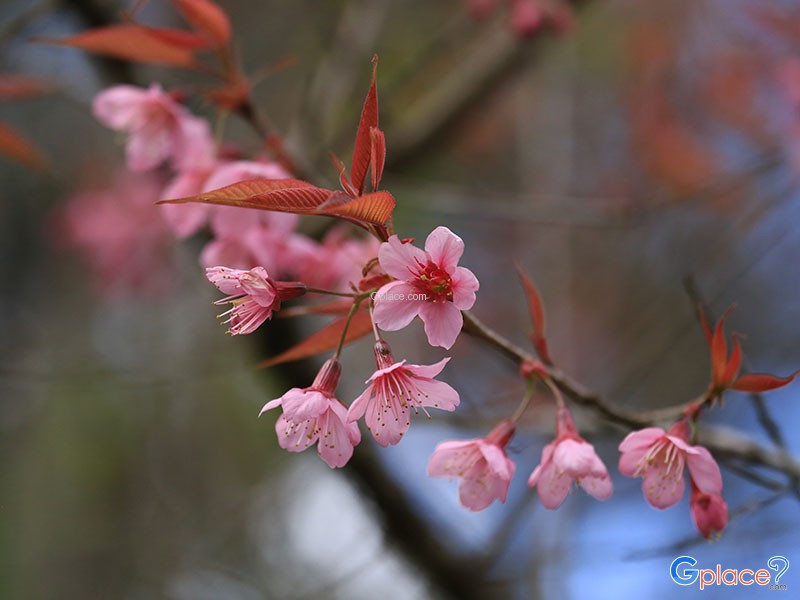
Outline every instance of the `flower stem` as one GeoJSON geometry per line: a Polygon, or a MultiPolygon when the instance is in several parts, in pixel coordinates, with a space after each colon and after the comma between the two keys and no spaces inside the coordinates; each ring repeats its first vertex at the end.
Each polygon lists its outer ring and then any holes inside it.
{"type": "Polygon", "coordinates": [[[328,295],[343,297],[353,298],[357,298],[360,300],[363,296],[363,294],[359,294],[348,292],[335,292],[337,291],[319,289],[317,288],[307,287],[306,290],[307,293],[314,293],[328,295]]]}
{"type": "Polygon", "coordinates": [[[355,300],[347,317],[334,357],[335,359],[339,359],[347,334],[347,332],[351,323],[352,319],[360,306],[362,299],[358,298],[360,299],[355,300]]]}
{"type": "Polygon", "coordinates": [[[517,423],[529,405],[533,395],[536,385],[536,380],[530,378],[527,382],[527,387],[524,396],[514,413],[510,418],[511,422],[517,423]]]}

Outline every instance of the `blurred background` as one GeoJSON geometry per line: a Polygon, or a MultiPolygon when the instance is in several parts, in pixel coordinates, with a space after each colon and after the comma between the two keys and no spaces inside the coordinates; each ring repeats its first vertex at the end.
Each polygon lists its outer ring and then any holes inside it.
{"type": "MultiPolygon", "coordinates": [[[[51,94],[0,103],[0,119],[32,141],[47,166],[32,170],[0,156],[0,439],[0,598],[244,599],[269,598],[672,598],[678,590],[667,572],[673,557],[690,553],[702,566],[763,569],[771,555],[800,558],[798,479],[720,456],[731,522],[720,540],[710,544],[696,535],[687,500],[661,513],[644,503],[638,482],[616,473],[617,447],[626,432],[581,411],[578,425],[609,466],[616,492],[605,504],[574,492],[557,512],[545,510],[525,484],[554,428],[548,397],[536,398],[509,450],[518,467],[507,503],[473,514],[459,507],[455,483],[425,477],[428,457],[441,440],[481,436],[514,409],[524,390],[512,363],[463,335],[442,377],[461,392],[462,406],[453,414],[418,415],[402,444],[382,450],[365,437],[349,467],[332,472],[312,451],[292,456],[277,448],[273,415],[255,418],[263,403],[314,377],[313,360],[259,371],[257,362],[300,339],[310,324],[277,321],[250,338],[232,338],[214,321],[216,294],[197,261],[202,239],[158,245],[157,283],[137,277],[122,293],[106,294],[59,235],[64,205],[75,193],[109,184],[124,163],[121,140],[94,120],[89,107],[94,94],[114,83],[192,87],[197,75],[91,57],[78,50],[32,43],[30,38],[63,36],[118,20],[127,3],[99,0],[4,0],[0,5],[0,72],[26,74],[52,83],[51,94]]],[[[397,197],[396,229],[422,240],[435,225],[447,225],[467,241],[464,260],[482,282],[474,313],[522,345],[530,322],[511,259],[517,259],[535,279],[546,304],[551,354],[562,369],[624,410],[678,405],[704,392],[709,370],[706,345],[692,306],[699,295],[717,316],[734,303],[729,329],[743,333],[746,368],[788,375],[799,366],[800,195],[800,4],[775,0],[585,1],[575,4],[574,24],[542,28],[525,40],[516,34],[506,3],[480,21],[470,17],[469,3],[456,0],[246,1],[220,2],[230,14],[242,63],[249,74],[286,59],[293,65],[272,71],[254,90],[255,104],[317,184],[334,185],[329,150],[348,158],[375,52],[380,55],[381,124],[389,147],[383,186],[397,197]]],[[[758,399],[734,393],[703,422],[738,431],[772,451],[800,454],[797,384],[758,399]]],[[[355,399],[373,368],[369,341],[347,348],[341,398],[355,399]]],[[[445,355],[427,346],[419,323],[387,337],[396,355],[424,365],[445,355]]],[[[224,121],[224,137],[255,153],[261,142],[245,123],[232,116],[224,121]]],[[[161,27],[182,24],[170,3],[152,0],[137,16],[161,27]]],[[[723,597],[755,599],[762,590],[730,587],[723,597]]],[[[192,109],[213,118],[213,107],[195,102],[192,109]]],[[[795,567],[781,581],[800,587],[795,567]]],[[[303,222],[304,231],[319,235],[319,222],[303,222]]],[[[691,587],[680,594],[719,594],[691,587]]]]}

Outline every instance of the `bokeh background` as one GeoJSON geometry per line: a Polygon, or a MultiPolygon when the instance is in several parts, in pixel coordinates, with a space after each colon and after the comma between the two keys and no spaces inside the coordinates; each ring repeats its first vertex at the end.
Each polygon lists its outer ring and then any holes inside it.
{"type": "MultiPolygon", "coordinates": [[[[479,436],[512,411],[524,390],[511,363],[463,335],[443,376],[461,392],[463,406],[455,413],[416,418],[402,445],[382,450],[365,437],[351,466],[331,472],[312,451],[290,456],[276,446],[273,415],[255,418],[264,402],[313,377],[314,361],[259,371],[256,362],[297,340],[309,325],[279,323],[248,339],[230,338],[214,320],[216,295],[197,262],[201,239],[168,247],[169,286],[111,297],[98,295],[81,260],[62,244],[57,233],[61,207],[78,190],[107,183],[124,162],[121,141],[91,118],[91,97],[113,82],[193,86],[193,75],[90,58],[79,51],[31,43],[32,37],[64,35],[119,19],[124,3],[100,0],[4,0],[0,5],[0,71],[34,75],[54,83],[54,94],[0,105],[0,117],[34,141],[49,165],[39,172],[0,160],[0,526],[0,598],[244,599],[269,598],[672,598],[678,595],[756,599],[769,590],[677,588],[667,566],[678,554],[692,554],[704,567],[763,568],[772,555],[800,558],[797,480],[727,459],[722,468],[732,521],[719,542],[699,540],[689,517],[688,499],[660,513],[643,502],[639,482],[614,474],[622,431],[581,411],[580,427],[608,463],[616,486],[613,499],[600,504],[578,491],[555,513],[542,508],[524,483],[553,432],[548,397],[537,397],[510,449],[518,471],[507,503],[474,515],[458,507],[455,484],[425,477],[428,457],[439,440],[479,436]]],[[[459,0],[310,0],[246,2],[220,2],[232,16],[240,56],[249,73],[289,56],[296,64],[273,74],[255,89],[256,103],[320,185],[335,179],[327,152],[348,156],[374,53],[380,53],[381,124],[387,135],[388,163],[383,185],[397,197],[396,227],[403,235],[423,238],[435,225],[446,224],[468,243],[464,261],[482,281],[475,313],[522,345],[530,325],[511,259],[531,272],[545,298],[552,355],[565,371],[628,411],[675,405],[702,394],[709,374],[707,352],[686,282],[719,314],[736,303],[730,327],[743,333],[747,368],[787,374],[799,366],[800,195],[800,4],[767,0],[584,1],[577,4],[574,28],[521,41],[510,29],[505,8],[477,23],[459,0]]],[[[758,401],[733,393],[705,422],[737,431],[769,448],[800,455],[798,383],[758,401]]],[[[368,342],[347,349],[341,398],[354,399],[372,369],[368,342]]],[[[419,363],[439,359],[416,325],[388,337],[396,353],[419,363]]],[[[150,24],[173,25],[181,21],[166,2],[151,0],[139,15],[150,24]]],[[[245,124],[230,116],[224,135],[255,153],[260,142],[245,124]]],[[[797,567],[790,567],[781,581],[798,590],[797,567]]],[[[196,103],[196,111],[213,117],[212,107],[196,103]]],[[[319,222],[303,223],[307,231],[319,233],[319,222]]]]}

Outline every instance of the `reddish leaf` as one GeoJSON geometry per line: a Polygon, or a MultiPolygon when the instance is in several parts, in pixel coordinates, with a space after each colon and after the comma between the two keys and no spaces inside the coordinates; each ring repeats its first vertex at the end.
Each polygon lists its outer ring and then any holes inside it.
{"type": "Polygon", "coordinates": [[[5,100],[12,100],[25,99],[49,93],[53,91],[56,86],[43,80],[23,75],[3,73],[0,76],[0,99],[5,100]]]}
{"type": "Polygon", "coordinates": [[[357,197],[358,193],[353,188],[348,179],[346,172],[346,165],[334,154],[332,152],[330,156],[334,166],[338,170],[340,184],[343,190],[352,198],[357,197]]]}
{"type": "Polygon", "coordinates": [[[712,376],[714,385],[718,387],[726,385],[727,381],[724,379],[728,364],[727,345],[724,330],[724,322],[734,307],[730,306],[718,321],[711,337],[710,347],[712,368],[712,376]]]}
{"type": "Polygon", "coordinates": [[[151,36],[167,44],[193,51],[206,49],[210,47],[209,41],[204,37],[188,31],[178,29],[166,28],[158,28],[141,25],[138,26],[143,29],[151,36]]]}
{"type": "Polygon", "coordinates": [[[746,392],[757,393],[768,391],[782,387],[792,382],[798,374],[797,372],[792,375],[787,377],[779,377],[768,374],[755,373],[743,375],[734,382],[730,389],[746,392]]]}
{"type": "Polygon", "coordinates": [[[371,134],[371,128],[378,128],[378,103],[376,82],[378,59],[376,54],[373,58],[373,69],[371,85],[364,103],[356,136],[351,167],[351,183],[359,195],[363,194],[365,181],[370,164],[372,143],[371,134]]]}
{"type": "MultiPolygon", "coordinates": [[[[338,345],[348,317],[345,316],[329,324],[292,348],[270,359],[259,363],[258,367],[268,367],[312,356],[335,349],[338,345]]],[[[352,318],[345,337],[345,345],[365,336],[372,331],[371,316],[363,306],[352,318]]]]}
{"type": "Polygon", "coordinates": [[[210,0],[172,0],[184,17],[192,26],[195,30],[214,43],[215,47],[222,47],[227,45],[231,36],[231,26],[228,16],[220,6],[210,0]]]}
{"type": "Polygon", "coordinates": [[[711,354],[712,372],[713,380],[716,385],[724,384],[724,376],[727,365],[727,346],[723,329],[724,321],[724,316],[717,323],[712,336],[711,345],[711,354]]]}
{"type": "Polygon", "coordinates": [[[65,38],[37,38],[37,42],[73,47],[97,54],[131,61],[179,67],[189,67],[195,64],[194,53],[185,47],[168,41],[154,34],[145,27],[135,24],[123,24],[93,29],[65,38]]]}
{"type": "Polygon", "coordinates": [[[323,215],[340,217],[375,225],[384,225],[390,218],[395,206],[395,200],[389,192],[380,191],[364,195],[346,202],[332,206],[321,206],[316,212],[323,215]]]}
{"type": "Polygon", "coordinates": [[[529,311],[533,327],[530,337],[542,361],[551,366],[552,362],[550,357],[545,336],[545,317],[543,303],[540,295],[534,283],[527,275],[519,264],[515,262],[515,266],[524,289],[528,303],[529,311]]]}
{"type": "Polygon", "coordinates": [[[268,179],[258,178],[240,182],[199,195],[176,199],[165,200],[159,203],[184,203],[193,202],[213,204],[300,214],[317,214],[316,209],[332,196],[335,192],[317,187],[306,182],[294,179],[268,179]]]}
{"type": "Polygon", "coordinates": [[[45,166],[45,161],[34,145],[25,137],[4,123],[0,122],[0,153],[30,168],[38,170],[43,170],[45,166]]]}
{"type": "Polygon", "coordinates": [[[697,303],[697,310],[699,319],[709,348],[711,347],[712,339],[712,332],[702,303],[697,303]]]}
{"type": "Polygon", "coordinates": [[[370,129],[371,143],[371,156],[370,160],[371,170],[371,179],[373,191],[377,191],[382,175],[385,163],[386,153],[385,137],[382,131],[374,127],[370,129]]]}
{"type": "Polygon", "coordinates": [[[727,384],[733,381],[736,377],[741,367],[742,361],[742,357],[741,346],[738,337],[734,333],[733,343],[734,345],[733,350],[727,364],[723,377],[723,382],[727,384]]]}

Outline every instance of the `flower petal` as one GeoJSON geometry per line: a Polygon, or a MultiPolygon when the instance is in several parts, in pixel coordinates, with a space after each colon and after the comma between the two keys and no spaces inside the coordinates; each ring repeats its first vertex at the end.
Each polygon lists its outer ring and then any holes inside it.
{"type": "Polygon", "coordinates": [[[337,414],[333,407],[339,402],[334,400],[331,404],[331,408],[322,415],[319,420],[319,437],[318,452],[321,458],[332,468],[343,467],[352,457],[354,446],[350,430],[354,424],[346,424],[341,418],[347,414],[337,414]]]}
{"type": "Polygon", "coordinates": [[[275,427],[280,447],[290,452],[302,452],[312,445],[317,441],[319,434],[319,430],[317,426],[317,418],[297,422],[288,420],[284,414],[277,419],[275,427]]]}
{"type": "Polygon", "coordinates": [[[440,361],[431,365],[424,365],[406,364],[405,367],[414,376],[420,378],[426,378],[431,379],[437,376],[443,369],[446,364],[450,361],[450,357],[445,357],[440,361]]]}
{"type": "Polygon", "coordinates": [[[460,310],[451,302],[424,302],[421,307],[419,313],[424,323],[424,328],[429,344],[449,349],[454,344],[463,325],[463,317],[460,310]]]}
{"type": "Polygon", "coordinates": [[[449,441],[438,444],[430,459],[427,470],[428,477],[455,478],[462,477],[480,457],[477,440],[464,440],[462,441],[449,441]]]}
{"type": "Polygon", "coordinates": [[[613,484],[607,473],[605,476],[596,476],[584,477],[579,480],[578,483],[588,494],[601,501],[608,499],[613,494],[613,484]]]}
{"type": "Polygon", "coordinates": [[[373,393],[373,385],[370,383],[363,393],[352,402],[349,407],[347,420],[350,422],[354,422],[364,416],[373,393]]]}
{"type": "Polygon", "coordinates": [[[458,267],[452,276],[451,281],[453,296],[453,303],[459,310],[469,310],[474,305],[476,298],[476,293],[480,286],[477,277],[469,269],[462,267],[458,267]]]}
{"type": "MultiPolygon", "coordinates": [[[[508,484],[513,477],[515,470],[515,466],[512,460],[508,457],[503,449],[496,445],[491,443],[479,442],[479,449],[485,460],[491,472],[498,478],[504,481],[508,484]]],[[[502,501],[505,502],[505,494],[503,494],[502,501]]]]}
{"type": "Polygon", "coordinates": [[[629,433],[619,445],[618,450],[623,453],[648,447],[661,437],[667,435],[663,429],[655,427],[650,427],[629,433]]]}
{"type": "Polygon", "coordinates": [[[718,465],[712,455],[705,447],[699,446],[693,446],[697,453],[687,454],[686,460],[691,477],[698,489],[705,494],[714,495],[721,495],[723,485],[721,473],[718,465]]]}
{"type": "Polygon", "coordinates": [[[679,502],[685,490],[685,483],[683,475],[683,466],[682,461],[679,465],[673,464],[669,467],[667,463],[657,459],[644,473],[642,487],[645,498],[654,508],[665,509],[679,502]]]}
{"type": "Polygon", "coordinates": [[[451,275],[455,269],[464,251],[464,241],[445,226],[439,226],[430,233],[427,238],[425,244],[425,251],[433,262],[451,275]]]}
{"type": "Polygon", "coordinates": [[[420,266],[428,264],[428,255],[420,249],[409,243],[402,243],[397,235],[392,235],[387,242],[381,244],[378,253],[379,262],[384,271],[389,275],[403,281],[409,281],[413,279],[420,266]]]}
{"type": "Polygon", "coordinates": [[[374,300],[374,308],[373,317],[376,324],[380,329],[387,331],[397,331],[407,326],[427,303],[419,300],[409,300],[409,294],[416,293],[412,286],[402,281],[397,281],[384,285],[376,294],[374,300]]]}
{"type": "Polygon", "coordinates": [[[296,421],[303,420],[310,418],[315,418],[323,414],[328,409],[329,401],[328,397],[321,392],[314,390],[299,388],[292,388],[282,396],[282,404],[284,413],[288,419],[296,421]]]}
{"type": "Polygon", "coordinates": [[[447,383],[430,379],[418,379],[413,382],[422,394],[422,397],[417,398],[421,406],[431,407],[447,411],[453,411],[460,403],[459,393],[447,383]]]}

